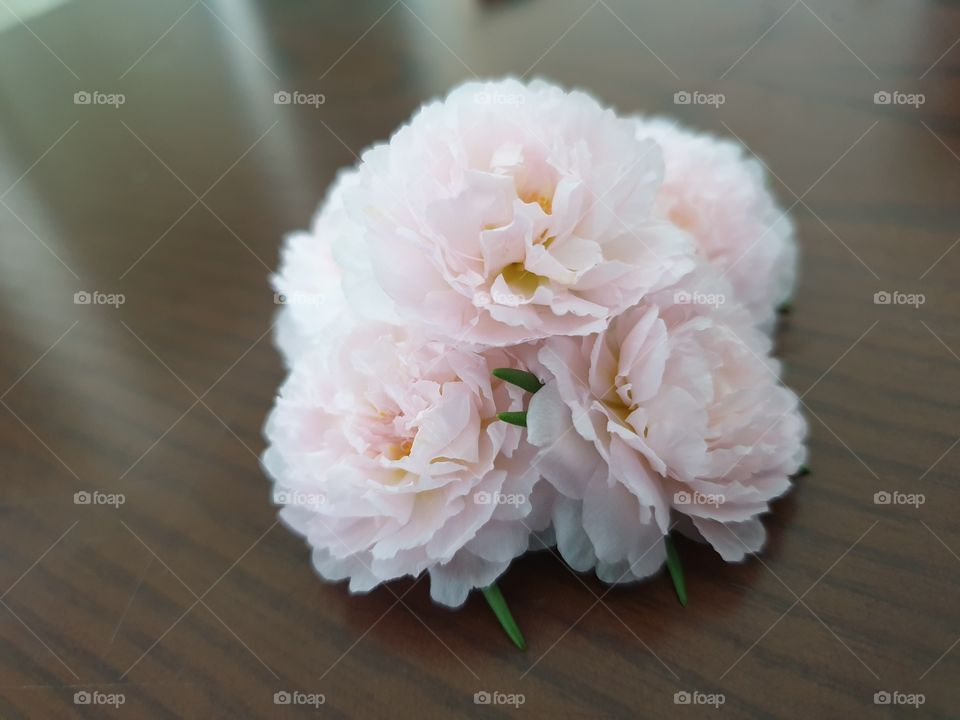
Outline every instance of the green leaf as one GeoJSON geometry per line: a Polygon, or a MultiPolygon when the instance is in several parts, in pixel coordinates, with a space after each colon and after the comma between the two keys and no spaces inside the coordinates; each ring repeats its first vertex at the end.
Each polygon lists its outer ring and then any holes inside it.
{"type": "Polygon", "coordinates": [[[686,607],[687,603],[687,595],[683,573],[678,554],[671,539],[668,535],[665,539],[667,554],[667,566],[679,600],[681,605],[686,607]]]}
{"type": "Polygon", "coordinates": [[[801,465],[797,472],[793,477],[796,478],[805,476],[810,474],[811,471],[807,465],[801,465]]]}
{"type": "Polygon", "coordinates": [[[527,412],[501,412],[496,416],[503,421],[515,425],[523,427],[527,426],[527,412]]]}
{"type": "Polygon", "coordinates": [[[484,596],[495,616],[510,639],[520,650],[526,650],[526,643],[520,630],[508,607],[504,598],[498,586],[495,583],[482,590],[484,596]]]}
{"type": "Polygon", "coordinates": [[[517,386],[531,393],[535,393],[544,386],[535,375],[529,372],[517,369],[509,368],[497,368],[492,371],[492,375],[504,381],[517,386]]]}
{"type": "Polygon", "coordinates": [[[784,315],[789,314],[792,310],[792,303],[786,301],[777,307],[777,312],[784,315]]]}

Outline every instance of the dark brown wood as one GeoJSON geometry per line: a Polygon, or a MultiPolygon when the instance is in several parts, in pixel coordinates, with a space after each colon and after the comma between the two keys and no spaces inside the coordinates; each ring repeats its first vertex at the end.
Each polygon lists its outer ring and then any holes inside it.
{"type": "Polygon", "coordinates": [[[25,15],[0,34],[0,448],[2,547],[0,558],[0,714],[3,718],[120,717],[295,717],[314,710],[274,705],[277,690],[325,694],[321,715],[332,717],[711,717],[713,708],[674,705],[678,690],[725,694],[724,716],[776,718],[957,717],[960,700],[960,529],[958,522],[960,320],[960,208],[960,8],[945,2],[766,1],[637,3],[620,0],[333,2],[75,0],[39,16],[25,15]],[[536,74],[589,90],[624,112],[670,113],[691,125],[743,140],[775,173],[774,190],[797,221],[804,264],[798,296],[777,338],[788,384],[802,394],[811,426],[811,473],[767,520],[772,539],[760,559],[729,567],[705,547],[680,541],[691,604],[681,609],[665,573],[642,585],[611,590],[543,553],[518,561],[501,584],[530,646],[520,653],[507,641],[479,595],[456,613],[431,604],[425,582],[399,582],[360,598],[313,575],[304,543],[277,524],[259,459],[262,423],[283,373],[268,333],[276,309],[267,283],[283,233],[305,226],[331,178],[368,144],[384,138],[422,102],[475,75],[536,74]],[[877,707],[878,690],[925,694],[923,708],[877,707]],[[274,105],[279,89],[325,94],[320,108],[274,105]],[[124,694],[119,710],[74,705],[78,691],[124,694]],[[74,505],[74,492],[123,492],[120,508],[74,505]],[[474,692],[523,693],[521,708],[474,705],[474,692]],[[82,290],[124,294],[123,306],[75,305],[72,296],[82,290]],[[679,90],[724,93],[722,107],[673,104],[679,90]],[[875,291],[925,294],[921,308],[874,304],[875,291]],[[73,104],[78,90],[125,94],[121,107],[73,104]],[[920,107],[874,104],[877,90],[925,94],[920,107]],[[874,504],[881,490],[924,494],[919,508],[874,504]]]}

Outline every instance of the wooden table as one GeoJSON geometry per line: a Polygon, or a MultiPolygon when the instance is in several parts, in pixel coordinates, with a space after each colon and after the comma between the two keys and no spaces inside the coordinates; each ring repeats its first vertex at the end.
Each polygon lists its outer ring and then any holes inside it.
{"type": "Polygon", "coordinates": [[[945,2],[762,1],[637,3],[625,0],[429,1],[74,0],[39,16],[25,16],[0,35],[0,390],[0,519],[0,717],[102,717],[714,717],[714,707],[675,705],[675,692],[723,693],[722,716],[778,718],[957,717],[960,703],[960,552],[957,391],[960,386],[960,208],[960,9],[945,2]],[[314,576],[304,543],[277,524],[259,459],[262,424],[283,373],[269,336],[276,308],[267,283],[283,233],[305,226],[335,171],[405,120],[419,104],[466,78],[508,74],[543,77],[588,89],[623,112],[670,113],[691,125],[737,138],[768,163],[775,192],[798,222],[804,270],[793,312],[778,333],[786,383],[801,393],[811,428],[811,473],[767,520],[772,539],[762,557],[731,567],[706,547],[681,542],[691,601],[681,609],[666,576],[614,591],[543,552],[516,562],[501,584],[530,644],[525,653],[510,646],[480,596],[455,613],[431,604],[426,582],[398,582],[359,598],[314,576]],[[323,693],[322,708],[275,705],[274,692],[323,693]],[[275,91],[323,93],[322,106],[274,104],[275,91]],[[924,694],[923,707],[873,704],[880,691],[924,694]],[[520,708],[473,703],[479,691],[523,694],[520,708]],[[123,695],[120,708],[74,704],[75,692],[123,695]],[[673,103],[679,91],[723,94],[722,106],[673,103]],[[874,303],[880,291],[924,294],[922,306],[874,303]],[[122,505],[75,504],[75,492],[122,493],[122,505]],[[879,491],[923,494],[919,506],[874,503],[879,491]],[[94,304],[74,302],[83,291],[102,293],[94,304]],[[903,93],[887,105],[874,99],[881,91],[903,93]]]}

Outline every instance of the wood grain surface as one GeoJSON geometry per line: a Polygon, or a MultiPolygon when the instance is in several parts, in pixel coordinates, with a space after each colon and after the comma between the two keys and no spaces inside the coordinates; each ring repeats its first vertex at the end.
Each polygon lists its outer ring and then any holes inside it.
{"type": "Polygon", "coordinates": [[[0,718],[262,718],[510,718],[867,718],[960,716],[960,526],[958,519],[960,320],[960,7],[947,1],[835,0],[628,1],[316,0],[73,0],[40,15],[24,15],[24,2],[0,2],[0,138],[0,718]],[[334,173],[405,120],[418,105],[465,79],[506,75],[540,76],[589,90],[624,113],[670,113],[686,124],[740,140],[769,166],[773,190],[799,226],[803,271],[794,307],[777,334],[787,384],[802,394],[809,425],[812,471],[766,520],[772,537],[761,557],[727,566],[707,547],[681,541],[691,604],[681,609],[666,575],[613,591],[544,552],[517,561],[500,584],[530,644],[524,653],[511,647],[480,596],[455,613],[431,603],[426,582],[400,581],[358,598],[315,577],[303,542],[278,525],[260,462],[262,424],[283,373],[269,336],[276,309],[268,283],[283,233],[305,227],[334,173]],[[321,707],[275,705],[275,692],[323,694],[321,707]],[[274,104],[278,90],[324,94],[320,106],[274,104]],[[875,705],[876,692],[923,694],[923,706],[875,705]],[[677,692],[723,694],[723,707],[675,704],[677,692]],[[122,493],[122,505],[75,504],[77,492],[122,493]],[[682,91],[723,94],[720,106],[674,103],[682,91]],[[520,706],[474,704],[482,691],[523,695],[520,706]],[[877,292],[923,294],[923,305],[874,303],[877,292]],[[122,695],[123,705],[76,704],[77,692],[122,695]],[[123,295],[123,304],[75,304],[75,292],[123,295]],[[881,491],[923,495],[923,504],[876,504],[881,491]],[[89,104],[74,103],[77,92],[104,93],[89,104]],[[889,105],[874,100],[877,92],[900,92],[889,105]],[[119,92],[123,105],[101,104],[119,92]]]}

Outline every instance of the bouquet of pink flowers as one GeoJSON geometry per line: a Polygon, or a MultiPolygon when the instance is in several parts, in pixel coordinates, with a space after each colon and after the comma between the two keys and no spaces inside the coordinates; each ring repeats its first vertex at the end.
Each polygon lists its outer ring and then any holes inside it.
{"type": "Polygon", "coordinates": [[[368,149],[356,166],[340,173],[309,231],[288,236],[273,286],[283,301],[275,338],[289,371],[266,425],[265,465],[285,524],[308,540],[317,573],[331,581],[348,580],[351,592],[364,592],[392,579],[429,573],[433,600],[454,608],[480,587],[517,644],[523,643],[494,583],[514,559],[532,548],[553,547],[577,571],[593,570],[606,583],[636,582],[667,566],[685,604],[682,574],[669,535],[674,530],[707,543],[732,563],[762,549],[766,535],[760,517],[804,466],[806,426],[795,394],[780,384],[769,335],[794,286],[797,254],[791,221],[776,207],[758,162],[747,157],[738,144],[683,130],[666,120],[619,116],[582,92],[568,92],[544,82],[505,81],[462,84],[445,99],[427,104],[387,142],[368,149]]]}

